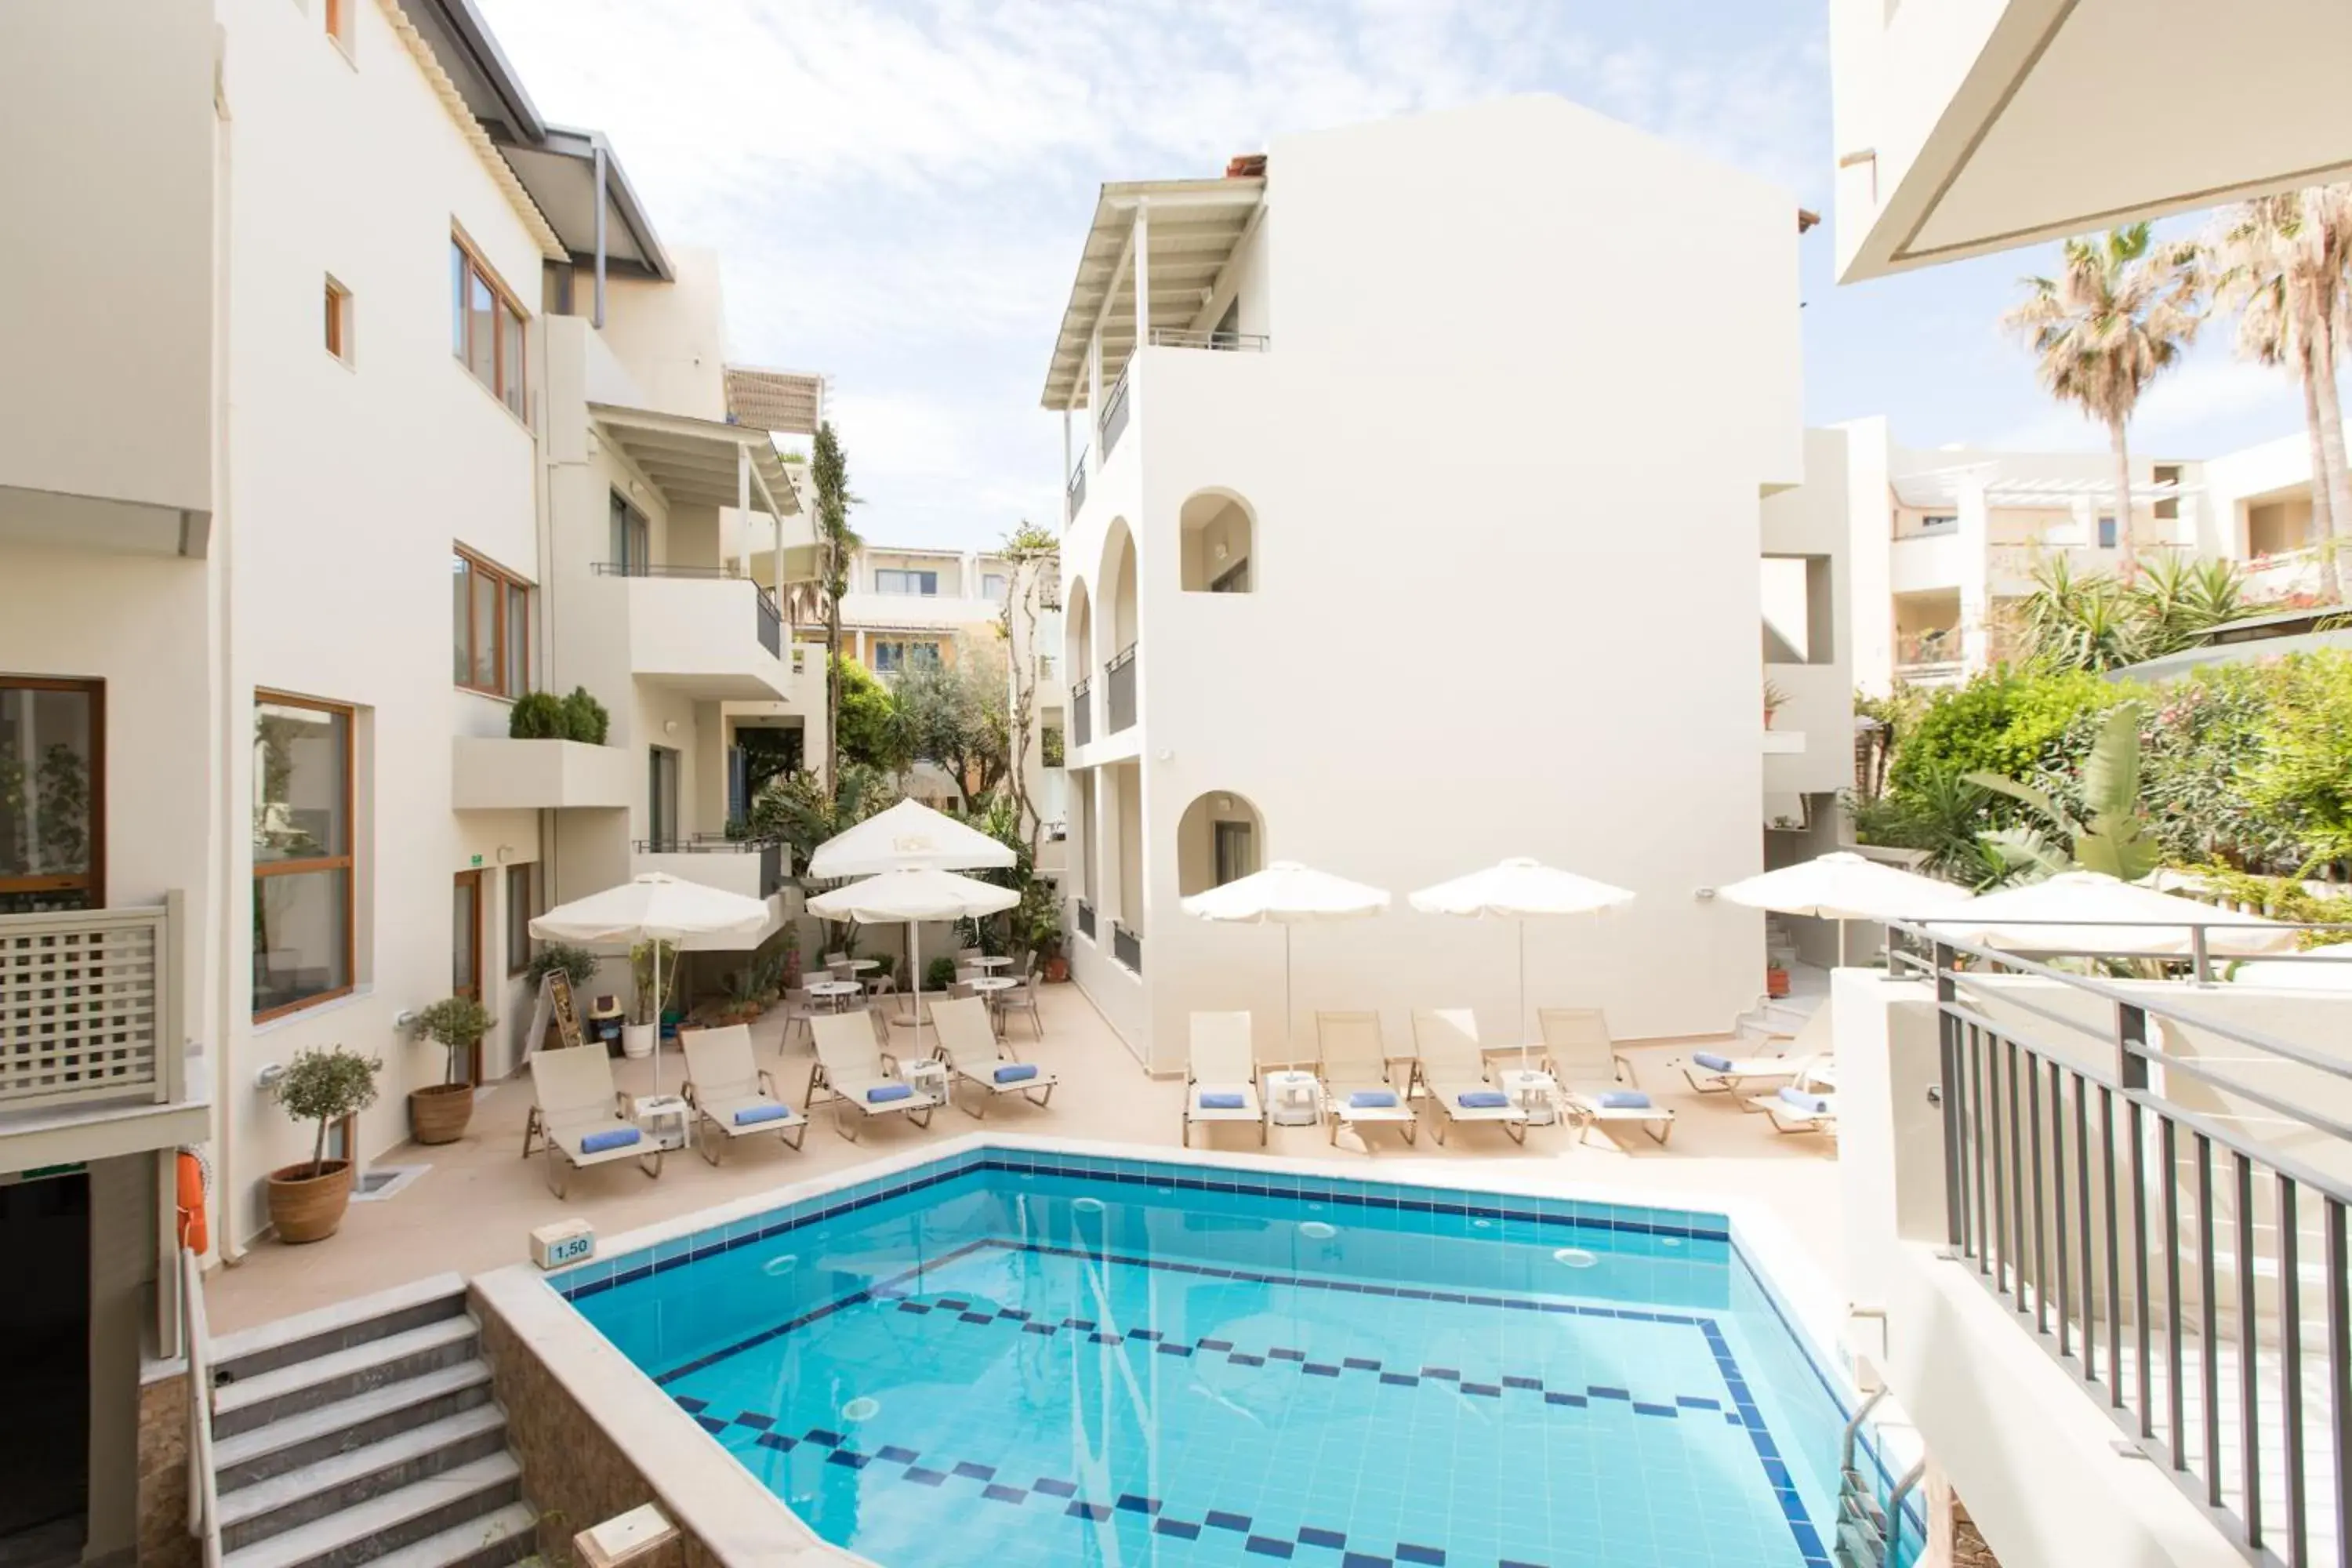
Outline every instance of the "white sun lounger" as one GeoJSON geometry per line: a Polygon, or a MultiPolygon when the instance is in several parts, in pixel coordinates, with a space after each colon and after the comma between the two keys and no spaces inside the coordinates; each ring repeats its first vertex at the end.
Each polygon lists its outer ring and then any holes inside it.
{"type": "MultiPolygon", "coordinates": [[[[896,1059],[881,1051],[870,1019],[862,1011],[821,1016],[811,1022],[816,1061],[811,1072],[806,1105],[814,1110],[822,1089],[830,1102],[856,1110],[861,1119],[855,1126],[861,1131],[866,1118],[903,1113],[919,1126],[928,1127],[935,1103],[898,1077],[896,1059]]],[[[854,1142],[858,1135],[844,1110],[835,1111],[835,1131],[854,1142]]]]}
{"type": "Polygon", "coordinates": [[[1438,1143],[1444,1143],[1448,1128],[1455,1123],[1498,1123],[1513,1140],[1524,1144],[1528,1113],[1486,1078],[1479,1046],[1474,1010],[1466,1008],[1413,1009],[1412,1016],[1422,1089],[1438,1107],[1442,1118],[1434,1129],[1438,1143]]]}
{"type": "Polygon", "coordinates": [[[1782,1052],[1735,1058],[1725,1053],[1693,1051],[1680,1068],[1694,1090],[1703,1094],[1730,1093],[1759,1081],[1808,1078],[1826,1060],[1832,1045],[1827,1007],[1823,1006],[1811,1015],[1782,1052]]]}
{"type": "Polygon", "coordinates": [[[1331,1121],[1330,1139],[1335,1144],[1342,1124],[1364,1137],[1364,1129],[1380,1124],[1397,1127],[1409,1145],[1417,1140],[1418,1119],[1410,1103],[1410,1083],[1401,1089],[1389,1078],[1388,1064],[1376,1012],[1317,1012],[1316,1016],[1320,1079],[1331,1121]],[[1351,1104],[1351,1098],[1360,1095],[1376,1102],[1385,1095],[1388,1103],[1351,1104]]]}
{"type": "Polygon", "coordinates": [[[770,1072],[756,1067],[748,1026],[739,1024],[720,1028],[681,1029],[678,1036],[686,1061],[687,1079],[681,1094],[695,1110],[698,1147],[707,1162],[718,1165],[734,1139],[774,1132],[782,1142],[798,1151],[808,1125],[805,1116],[785,1105],[776,1094],[770,1072]]]}
{"type": "Polygon", "coordinates": [[[1747,1104],[1764,1114],[1778,1133],[1819,1132],[1835,1134],[1837,1123],[1837,1095],[1832,1091],[1802,1079],[1773,1094],[1751,1097],[1747,1104]]]}
{"type": "Polygon", "coordinates": [[[1568,1112],[1578,1121],[1580,1141],[1597,1124],[1634,1124],[1661,1145],[1671,1136],[1675,1111],[1648,1102],[1645,1095],[1640,1104],[1619,1103],[1621,1097],[1640,1094],[1630,1061],[1615,1049],[1602,1010],[1591,1008],[1539,1008],[1538,1021],[1547,1056],[1568,1112]]]}
{"type": "Polygon", "coordinates": [[[1189,1054],[1182,1137],[1189,1147],[1191,1127],[1196,1122],[1256,1122],[1262,1146],[1267,1139],[1267,1114],[1257,1089],[1250,1013],[1244,1012],[1192,1013],[1189,1023],[1189,1054]]]}
{"type": "Polygon", "coordinates": [[[1048,1104],[1057,1080],[1054,1075],[1033,1064],[1023,1064],[1012,1053],[1008,1042],[997,1038],[986,1002],[978,997],[957,997],[931,1004],[933,1028],[939,1042],[938,1054],[951,1070],[950,1101],[955,1082],[968,1083],[982,1090],[976,1110],[961,1107],[976,1119],[984,1118],[989,1103],[1006,1094],[1021,1095],[1041,1108],[1048,1104]],[[1007,1068],[1015,1069],[1013,1077],[1002,1076],[1007,1068]]]}
{"type": "Polygon", "coordinates": [[[647,1177],[658,1176],[662,1163],[661,1146],[630,1119],[626,1101],[614,1087],[607,1051],[601,1044],[533,1052],[530,1058],[535,1100],[534,1113],[545,1144],[546,1178],[551,1190],[560,1199],[566,1194],[569,1172],[624,1159],[635,1158],[647,1177]]]}

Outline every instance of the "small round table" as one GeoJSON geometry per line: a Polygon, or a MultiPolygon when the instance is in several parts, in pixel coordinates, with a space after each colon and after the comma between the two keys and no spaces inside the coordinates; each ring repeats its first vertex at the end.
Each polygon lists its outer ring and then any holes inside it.
{"type": "Polygon", "coordinates": [[[985,995],[1016,989],[1022,984],[1019,980],[1007,976],[992,974],[979,977],[967,983],[974,991],[985,995]]]}
{"type": "Polygon", "coordinates": [[[826,979],[808,981],[806,988],[812,997],[828,1000],[838,1009],[843,999],[862,993],[863,987],[857,981],[826,979]]]}
{"type": "Polygon", "coordinates": [[[971,961],[971,965],[991,971],[1010,966],[1014,962],[1010,956],[983,956],[971,961]]]}
{"type": "Polygon", "coordinates": [[[1266,1072],[1264,1084],[1268,1118],[1272,1124],[1282,1126],[1312,1126],[1322,1121],[1322,1093],[1318,1075],[1307,1070],[1287,1069],[1266,1072]]]}

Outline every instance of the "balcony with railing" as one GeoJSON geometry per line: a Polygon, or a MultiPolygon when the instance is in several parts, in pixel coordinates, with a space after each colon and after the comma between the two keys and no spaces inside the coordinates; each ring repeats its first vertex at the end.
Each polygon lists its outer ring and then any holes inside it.
{"type": "Polygon", "coordinates": [[[1066,523],[1074,522],[1083,510],[1087,490],[1087,472],[1088,453],[1082,451],[1077,458],[1076,465],[1068,477],[1066,487],[1067,509],[1066,514],[1066,523]]]}
{"type": "Polygon", "coordinates": [[[1130,382],[1134,361],[1131,357],[1106,395],[1099,423],[1100,435],[1099,447],[1103,461],[1108,462],[1129,422],[1130,382]]]}
{"type": "Polygon", "coordinates": [[[1270,349],[1270,337],[1266,334],[1218,330],[1200,330],[1153,328],[1149,338],[1152,346],[1226,352],[1264,353],[1270,349]]]}
{"type": "Polygon", "coordinates": [[[1130,644],[1111,658],[1105,667],[1108,705],[1107,733],[1116,734],[1132,726],[1137,718],[1137,645],[1130,644]]]}
{"type": "Polygon", "coordinates": [[[1112,923],[1113,938],[1112,942],[1113,955],[1117,962],[1130,972],[1139,975],[1142,968],[1142,939],[1139,933],[1115,920],[1112,923]]]}
{"type": "Polygon", "coordinates": [[[1083,748],[1092,741],[1091,696],[1091,682],[1081,680],[1071,686],[1069,694],[1070,745],[1083,748]]]}
{"type": "Polygon", "coordinates": [[[672,686],[700,700],[791,700],[791,677],[784,662],[783,614],[769,589],[727,567],[600,562],[591,567],[597,577],[625,579],[631,673],[672,686]],[[748,621],[754,636],[744,639],[740,629],[748,621]]]}
{"type": "Polygon", "coordinates": [[[1965,673],[1962,637],[1958,627],[1897,636],[1894,651],[1895,674],[1914,684],[1939,684],[1958,681],[1965,673]]]}
{"type": "Polygon", "coordinates": [[[632,843],[632,874],[654,871],[751,898],[764,899],[786,889],[789,861],[782,844],[703,834],[682,838],[638,840],[632,843]]]}
{"type": "Polygon", "coordinates": [[[200,1142],[209,1136],[208,1088],[187,1047],[184,986],[180,963],[185,921],[184,898],[174,891],[160,906],[0,915],[0,1169],[13,1170],[200,1142]]]}

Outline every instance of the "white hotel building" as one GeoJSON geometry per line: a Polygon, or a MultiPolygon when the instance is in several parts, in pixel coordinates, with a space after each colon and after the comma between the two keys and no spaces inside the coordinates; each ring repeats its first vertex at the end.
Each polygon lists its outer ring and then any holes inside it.
{"type": "Polygon", "coordinates": [[[1069,694],[1069,892],[1074,975],[1141,1060],[1156,1071],[1181,1068],[1192,1010],[1252,1009],[1261,1060],[1289,1057],[1318,1008],[1376,1007],[1402,1047],[1412,1006],[1475,1005],[1488,1039],[1517,1039],[1510,932],[1405,914],[1297,936],[1294,1016],[1285,1019],[1280,936],[1187,920],[1181,897],[1279,858],[1404,891],[1524,854],[1634,889],[1639,900],[1605,919],[1528,932],[1536,1003],[1600,1003],[1622,1037],[1724,1030],[1762,989],[1761,918],[1710,894],[1763,864],[1768,815],[1803,826],[1803,797],[1834,791],[1851,773],[1849,682],[1833,635],[1845,505],[1836,437],[1810,442],[1800,417],[1796,202],[1786,193],[1561,100],[1532,96],[1423,117],[1284,138],[1221,177],[1108,184],[1087,231],[1043,395],[1070,430],[1062,598],[1069,694]],[[1727,270],[1612,216],[1668,187],[1744,260],[1727,270]],[[1759,658],[1766,556],[1794,556],[1795,595],[1817,594],[1819,636],[1759,658]],[[1708,292],[1706,321],[1607,308],[1634,288],[1708,292]],[[1768,736],[1759,701],[1768,672],[1791,700],[1768,736]],[[1828,507],[1797,490],[1820,467],[1838,487],[1828,507]]]}
{"type": "Polygon", "coordinates": [[[57,1280],[89,1271],[87,1419],[24,1417],[90,1436],[86,1468],[60,1461],[98,1558],[128,1543],[129,1435],[141,1349],[174,1344],[169,1282],[174,1145],[209,1147],[214,1244],[233,1254],[264,1226],[263,1176],[310,1147],[260,1086],[298,1051],[335,1045],[383,1058],[381,1099],[333,1142],[363,1161],[406,1137],[406,1091],[441,1078],[442,1051],[403,1027],[410,1013],[457,990],[478,994],[500,1020],[478,1069],[509,1072],[524,1049],[526,922],[540,909],[658,866],[762,896],[781,886],[772,857],[698,852],[726,826],[730,749],[738,723],[801,723],[822,711],[822,661],[794,655],[777,609],[785,577],[808,566],[808,529],[768,433],[814,427],[816,378],[729,368],[715,259],[664,247],[602,136],[545,124],[467,0],[136,0],[124,5],[14,5],[0,13],[0,203],[11,213],[11,286],[0,291],[0,1230],[13,1268],[57,1280]],[[507,738],[514,698],[583,686],[610,712],[605,743],[507,738]],[[59,1016],[58,1001],[105,985],[110,1003],[59,1016]]]}

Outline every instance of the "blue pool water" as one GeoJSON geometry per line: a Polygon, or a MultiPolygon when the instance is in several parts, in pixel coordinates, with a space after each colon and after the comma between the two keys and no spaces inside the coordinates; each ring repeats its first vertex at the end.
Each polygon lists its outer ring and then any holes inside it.
{"type": "Polygon", "coordinates": [[[557,1276],[556,1288],[709,1433],[825,1538],[891,1568],[1104,1564],[1536,1565],[1605,1563],[1640,1568],[1826,1568],[1842,1410],[1717,1215],[990,1149],[557,1276]]]}

